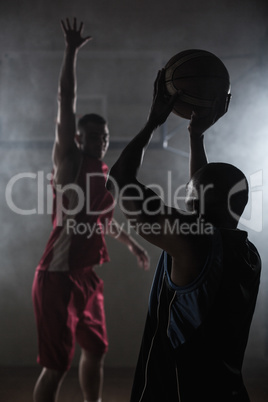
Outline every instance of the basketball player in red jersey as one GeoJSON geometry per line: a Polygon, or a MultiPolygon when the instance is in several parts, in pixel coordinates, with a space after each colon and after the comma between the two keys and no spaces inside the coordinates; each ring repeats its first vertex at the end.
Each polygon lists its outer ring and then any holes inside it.
{"type": "Polygon", "coordinates": [[[156,127],[163,124],[172,110],[178,94],[173,97],[166,96],[163,79],[165,73],[164,69],[159,75],[155,84],[155,93],[151,110],[145,126],[125,148],[110,172],[113,180],[106,185],[112,192],[116,180],[119,190],[127,187],[123,209],[126,216],[137,222],[136,230],[145,239],[163,250],[155,273],[150,295],[148,312],[131,394],[131,402],[194,402],[198,401],[215,402],[250,402],[249,396],[243,381],[242,366],[259,287],[261,267],[261,259],[255,246],[249,241],[247,232],[237,229],[238,221],[248,200],[248,185],[244,174],[234,166],[226,163],[208,163],[204,145],[204,132],[226,112],[227,93],[215,100],[214,107],[202,116],[193,113],[189,126],[190,140],[190,180],[187,186],[185,203],[187,211],[166,205],[159,196],[136,179],[146,149],[156,127]]]}
{"type": "Polygon", "coordinates": [[[95,273],[94,266],[101,264],[109,259],[104,237],[107,233],[124,243],[137,258],[139,265],[145,269],[149,269],[149,260],[146,252],[129,234],[122,230],[113,218],[113,199],[105,187],[106,175],[109,168],[102,161],[108,148],[109,140],[109,132],[106,122],[101,116],[93,114],[86,115],[79,120],[77,135],[75,122],[76,102],[76,65],[78,50],[89,41],[91,37],[82,37],[83,22],[78,28],[75,18],[72,27],[68,19],[62,24],[66,45],[59,83],[58,100],[58,111],[55,141],[53,151],[53,171],[52,186],[54,198],[53,221],[53,228],[44,253],[36,270],[33,286],[33,300],[37,325],[39,354],[38,361],[43,367],[34,390],[34,402],[56,402],[59,389],[65,375],[70,367],[76,342],[81,346],[81,357],[79,367],[79,379],[85,402],[101,402],[104,357],[108,347],[103,300],[103,282],[95,273]]]}

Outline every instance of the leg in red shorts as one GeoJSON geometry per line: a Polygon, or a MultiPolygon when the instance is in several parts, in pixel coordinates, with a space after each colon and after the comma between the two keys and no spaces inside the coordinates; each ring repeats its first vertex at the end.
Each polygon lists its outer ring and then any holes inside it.
{"type": "Polygon", "coordinates": [[[84,271],[80,270],[71,274],[64,272],[56,272],[36,271],[33,286],[33,298],[38,334],[38,345],[39,349],[38,362],[45,367],[56,370],[68,370],[74,355],[75,345],[76,340],[83,349],[97,355],[106,354],[108,346],[103,300],[103,284],[102,280],[98,278],[94,271],[91,269],[84,271]]]}

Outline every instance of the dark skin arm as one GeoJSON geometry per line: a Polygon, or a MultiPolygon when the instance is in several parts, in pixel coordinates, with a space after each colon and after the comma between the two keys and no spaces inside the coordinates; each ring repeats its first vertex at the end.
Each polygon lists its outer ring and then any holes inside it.
{"type": "MultiPolygon", "coordinates": [[[[204,266],[208,253],[210,241],[210,235],[201,232],[197,234],[191,229],[200,223],[200,217],[195,213],[187,214],[181,210],[168,207],[157,194],[137,180],[137,176],[142,163],[144,154],[156,128],[165,122],[173,108],[177,96],[180,96],[180,91],[172,97],[166,95],[163,79],[166,71],[161,70],[158,74],[155,84],[152,106],[146,123],[144,127],[125,148],[117,161],[112,168],[107,185],[108,189],[116,194],[122,210],[126,217],[131,220],[138,233],[148,241],[166,251],[172,258],[172,265],[171,278],[176,285],[183,286],[189,284],[196,278],[204,266]],[[170,228],[177,224],[178,230],[167,230],[167,222],[170,228]]],[[[218,114],[222,108],[222,100],[216,99],[212,108],[204,112],[202,116],[193,113],[188,129],[190,134],[190,178],[199,169],[207,163],[207,159],[204,144],[204,132],[215,123],[222,114],[218,114]]]]}
{"type": "Polygon", "coordinates": [[[172,269],[171,276],[173,281],[178,285],[185,285],[191,282],[198,275],[204,264],[208,249],[207,238],[203,236],[192,235],[190,229],[192,224],[196,224],[198,220],[198,216],[191,214],[187,214],[183,211],[166,206],[159,196],[149,188],[145,186],[137,180],[138,171],[142,163],[144,153],[155,129],[160,125],[164,123],[172,110],[178,94],[171,97],[165,95],[163,85],[164,69],[158,75],[155,84],[154,98],[147,122],[144,127],[125,148],[110,172],[111,177],[107,184],[107,188],[111,191],[118,190],[119,196],[118,200],[126,217],[134,222],[134,227],[140,235],[153,244],[168,252],[172,258],[172,269]],[[185,228],[184,232],[173,231],[167,230],[167,226],[172,227],[178,223],[180,228],[185,228]],[[143,230],[146,226],[147,230],[143,230]]]}
{"type": "Polygon", "coordinates": [[[207,157],[204,144],[204,132],[210,127],[219,119],[219,115],[222,116],[222,113],[219,113],[219,111],[224,109],[223,103],[226,101],[225,98],[219,98],[221,97],[215,99],[214,103],[212,108],[206,111],[201,115],[196,114],[198,113],[193,112],[191,118],[188,129],[190,136],[190,178],[192,178],[193,174],[208,163],[207,157]]]}
{"type": "Polygon", "coordinates": [[[91,38],[90,36],[82,37],[83,23],[81,22],[78,28],[76,19],[74,19],[72,26],[67,18],[66,22],[61,21],[61,24],[65,40],[65,49],[62,67],[60,73],[58,92],[58,109],[55,139],[52,156],[54,168],[54,173],[55,179],[58,184],[65,184],[73,181],[79,161],[79,152],[75,143],[76,127],[75,115],[76,111],[76,69],[77,57],[79,49],[85,45],[91,38]]]}
{"type": "Polygon", "coordinates": [[[196,116],[193,112],[190,123],[188,128],[190,136],[190,158],[189,167],[190,179],[191,179],[194,173],[208,163],[204,143],[204,133],[195,130],[195,122],[196,116]]]}
{"type": "MultiPolygon", "coordinates": [[[[76,18],[74,18],[72,25],[69,20],[61,21],[61,25],[65,40],[65,49],[62,67],[60,73],[58,92],[58,110],[56,132],[52,158],[54,167],[54,179],[56,184],[65,185],[74,181],[79,165],[81,154],[75,143],[76,129],[76,107],[77,93],[76,70],[77,58],[78,52],[87,42],[91,40],[90,36],[83,37],[83,23],[77,24],[76,18]]],[[[130,236],[125,231],[121,230],[117,222],[113,219],[111,224],[112,230],[108,230],[108,234],[127,246],[130,251],[137,257],[138,264],[146,270],[149,269],[149,258],[147,252],[130,236]]]]}

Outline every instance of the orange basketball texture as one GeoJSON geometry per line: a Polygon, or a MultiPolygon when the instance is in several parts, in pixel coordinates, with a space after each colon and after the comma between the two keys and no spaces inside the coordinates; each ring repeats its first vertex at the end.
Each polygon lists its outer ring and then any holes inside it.
{"type": "Polygon", "coordinates": [[[165,84],[168,92],[171,96],[178,90],[182,90],[182,94],[177,101],[174,107],[173,112],[183,118],[190,119],[192,112],[202,113],[206,109],[211,108],[216,97],[227,97],[230,91],[230,80],[228,70],[220,59],[212,53],[204,50],[190,49],[181,52],[172,57],[165,66],[166,71],[165,76],[165,84]]]}

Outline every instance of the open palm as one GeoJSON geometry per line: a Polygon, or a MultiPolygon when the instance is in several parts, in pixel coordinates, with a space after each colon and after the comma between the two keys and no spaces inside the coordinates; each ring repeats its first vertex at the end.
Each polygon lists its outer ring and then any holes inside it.
{"type": "Polygon", "coordinates": [[[88,41],[92,39],[92,37],[91,36],[83,37],[82,36],[83,27],[84,25],[82,21],[77,29],[77,22],[75,17],[74,19],[72,27],[68,18],[65,23],[62,19],[61,24],[64,33],[66,44],[67,45],[75,49],[78,49],[88,42],[88,41]]]}

